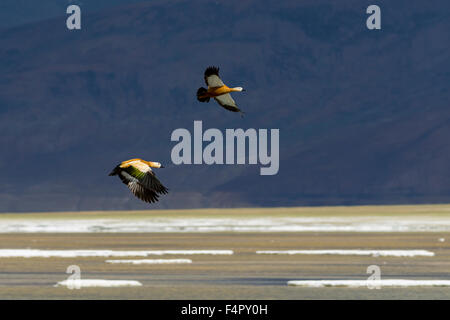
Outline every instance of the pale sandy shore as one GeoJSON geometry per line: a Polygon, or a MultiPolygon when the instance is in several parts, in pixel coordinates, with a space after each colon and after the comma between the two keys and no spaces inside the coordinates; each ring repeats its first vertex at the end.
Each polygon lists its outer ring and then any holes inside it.
{"type": "Polygon", "coordinates": [[[0,214],[0,233],[146,233],[153,232],[182,233],[215,232],[450,232],[450,205],[422,205],[420,206],[375,206],[341,207],[266,208],[175,210],[127,211],[45,213],[0,214]]]}

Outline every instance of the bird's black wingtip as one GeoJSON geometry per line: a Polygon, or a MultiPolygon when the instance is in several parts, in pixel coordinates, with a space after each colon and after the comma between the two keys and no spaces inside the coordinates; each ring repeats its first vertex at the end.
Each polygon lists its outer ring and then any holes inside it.
{"type": "Polygon", "coordinates": [[[219,68],[214,66],[209,66],[205,71],[205,77],[207,77],[213,75],[218,75],[219,73],[219,68]]]}
{"type": "Polygon", "coordinates": [[[109,173],[109,176],[113,176],[118,174],[120,172],[120,168],[121,167],[117,166],[109,173]]]}

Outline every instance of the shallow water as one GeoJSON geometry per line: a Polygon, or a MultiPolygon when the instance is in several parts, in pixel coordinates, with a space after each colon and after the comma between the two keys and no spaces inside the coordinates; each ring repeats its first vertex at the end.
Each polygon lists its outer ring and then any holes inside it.
{"type": "MultiPolygon", "coordinates": [[[[157,257],[163,259],[192,259],[192,264],[150,265],[108,264],[105,257],[0,258],[0,298],[65,299],[286,299],[450,299],[450,289],[438,287],[432,288],[383,288],[379,290],[364,288],[310,288],[288,287],[287,282],[291,280],[363,280],[368,278],[367,267],[374,264],[380,267],[382,280],[390,278],[433,280],[450,280],[450,247],[447,241],[441,243],[440,238],[450,239],[450,232],[440,232],[359,233],[353,232],[318,233],[304,232],[280,232],[252,233],[229,232],[225,233],[26,233],[0,234],[0,249],[107,250],[129,251],[162,250],[233,250],[234,255],[174,255],[157,257]],[[329,255],[256,255],[257,250],[358,250],[425,250],[434,252],[435,256],[400,257],[329,255]],[[67,279],[66,269],[71,265],[78,265],[81,270],[81,279],[132,280],[142,282],[142,287],[68,289],[53,287],[56,283],[67,279]]],[[[132,259],[148,259],[143,256],[132,259]]]]}

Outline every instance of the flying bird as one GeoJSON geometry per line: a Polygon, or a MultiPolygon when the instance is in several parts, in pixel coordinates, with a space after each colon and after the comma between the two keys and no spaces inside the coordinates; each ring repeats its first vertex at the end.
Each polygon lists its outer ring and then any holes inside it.
{"type": "Polygon", "coordinates": [[[243,113],[237,106],[230,94],[232,92],[238,92],[245,91],[242,87],[238,87],[230,88],[223,83],[219,76],[219,68],[211,66],[205,70],[204,77],[206,84],[209,88],[200,87],[197,92],[197,97],[198,101],[203,102],[209,102],[211,97],[215,99],[222,107],[230,111],[235,112],[239,112],[243,113]]]}
{"type": "Polygon", "coordinates": [[[134,195],[143,201],[150,203],[157,202],[160,195],[168,193],[168,189],[160,182],[154,173],[151,168],[165,168],[158,162],[153,162],[140,159],[132,159],[123,162],[115,167],[108,176],[113,176],[118,175],[122,182],[127,185],[127,186],[134,195]]]}

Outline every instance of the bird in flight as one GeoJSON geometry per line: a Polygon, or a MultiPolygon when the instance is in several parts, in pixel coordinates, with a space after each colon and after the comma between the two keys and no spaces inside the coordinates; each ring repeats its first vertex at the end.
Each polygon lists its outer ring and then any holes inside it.
{"type": "Polygon", "coordinates": [[[203,102],[209,102],[211,97],[215,99],[222,107],[230,111],[235,112],[239,112],[243,113],[237,106],[230,94],[232,92],[238,92],[245,91],[242,87],[238,87],[230,88],[223,83],[219,76],[219,68],[211,66],[205,70],[204,77],[206,84],[209,88],[200,87],[197,92],[197,97],[198,101],[203,102]]]}
{"type": "Polygon", "coordinates": [[[144,202],[153,203],[158,201],[161,194],[167,194],[168,190],[158,179],[151,168],[165,168],[158,162],[153,162],[140,159],[131,159],[123,162],[115,167],[108,176],[113,176],[118,175],[122,182],[127,185],[127,186],[133,194],[144,202]]]}

